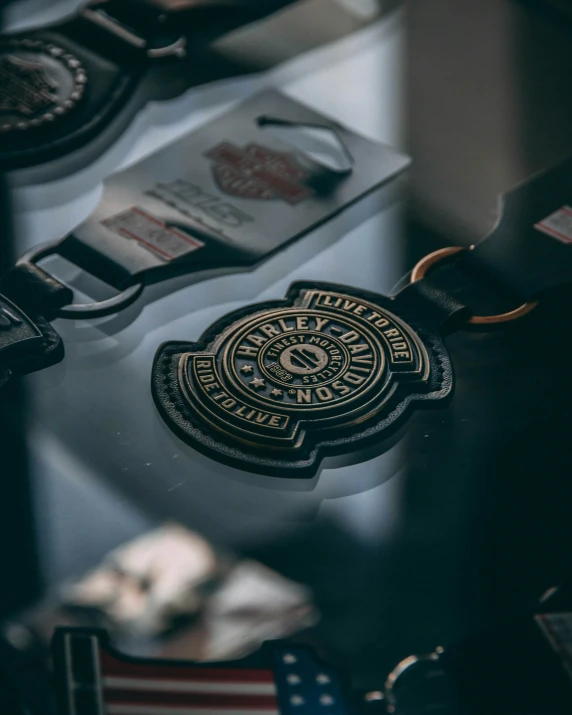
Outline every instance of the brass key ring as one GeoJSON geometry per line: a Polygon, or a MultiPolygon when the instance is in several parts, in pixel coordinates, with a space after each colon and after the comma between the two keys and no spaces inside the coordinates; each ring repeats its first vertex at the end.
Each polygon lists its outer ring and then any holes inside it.
{"type": "MultiPolygon", "coordinates": [[[[457,246],[452,246],[439,249],[425,256],[416,264],[411,273],[410,282],[414,283],[425,277],[429,269],[435,264],[448,257],[467,249],[457,246]]],[[[467,322],[470,324],[493,324],[511,321],[522,317],[530,312],[538,305],[538,301],[529,301],[510,311],[496,315],[486,316],[472,316],[467,322]]],[[[470,246],[467,250],[471,250],[474,247],[470,246]]]]}

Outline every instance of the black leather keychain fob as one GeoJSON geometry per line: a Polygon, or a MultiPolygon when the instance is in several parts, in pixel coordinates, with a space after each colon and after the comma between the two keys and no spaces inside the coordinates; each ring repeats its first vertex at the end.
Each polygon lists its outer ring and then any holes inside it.
{"type": "Polygon", "coordinates": [[[36,266],[29,264],[15,267],[0,279],[0,388],[10,377],[24,375],[57,363],[63,358],[64,352],[62,340],[48,321],[54,318],[58,310],[73,299],[73,292],[68,288],[36,266]]]}
{"type": "Polygon", "coordinates": [[[182,340],[161,345],[156,355],[151,382],[156,403],[167,424],[186,442],[215,459],[235,467],[272,476],[314,477],[324,456],[355,454],[374,445],[380,450],[413,407],[434,406],[450,397],[454,386],[452,366],[441,337],[466,325],[494,326],[520,318],[533,311],[542,293],[572,280],[572,208],[568,204],[572,182],[572,160],[568,161],[505,194],[502,217],[489,237],[470,249],[446,248],[422,258],[397,294],[388,298],[351,287],[315,282],[294,283],[285,299],[248,306],[221,318],[195,342],[182,340]],[[450,257],[456,258],[455,271],[463,282],[479,282],[488,293],[499,295],[507,307],[498,315],[472,315],[466,301],[455,298],[456,292],[441,288],[428,274],[431,267],[450,257]]]}

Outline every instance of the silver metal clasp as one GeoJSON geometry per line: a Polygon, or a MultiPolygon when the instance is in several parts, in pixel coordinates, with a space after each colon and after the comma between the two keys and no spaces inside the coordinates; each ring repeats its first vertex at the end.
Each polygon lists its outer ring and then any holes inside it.
{"type": "MultiPolygon", "coordinates": [[[[173,56],[181,58],[186,56],[186,39],[183,35],[158,46],[152,45],[150,38],[146,37],[131,26],[126,24],[101,7],[86,7],[82,13],[82,17],[107,31],[128,44],[144,51],[149,58],[162,58],[173,56]]],[[[157,23],[165,22],[166,15],[157,15],[157,23]]]]}

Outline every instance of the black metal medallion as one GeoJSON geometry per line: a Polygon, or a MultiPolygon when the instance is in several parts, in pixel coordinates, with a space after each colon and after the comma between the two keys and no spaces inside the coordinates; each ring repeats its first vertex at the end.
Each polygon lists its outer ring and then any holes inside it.
{"type": "Polygon", "coordinates": [[[414,402],[443,400],[452,388],[452,367],[439,336],[414,329],[393,312],[393,300],[352,288],[316,283],[294,283],[285,301],[257,305],[227,316],[213,325],[198,343],[169,342],[160,347],[152,374],[155,399],[165,420],[192,445],[232,465],[269,474],[288,476],[312,476],[324,456],[354,451],[385,436],[414,402]]]}
{"type": "Polygon", "coordinates": [[[27,39],[4,40],[0,44],[0,131],[4,133],[31,129],[44,125],[50,125],[74,108],[84,95],[87,79],[86,71],[79,59],[59,46],[39,40],[27,39]]]}

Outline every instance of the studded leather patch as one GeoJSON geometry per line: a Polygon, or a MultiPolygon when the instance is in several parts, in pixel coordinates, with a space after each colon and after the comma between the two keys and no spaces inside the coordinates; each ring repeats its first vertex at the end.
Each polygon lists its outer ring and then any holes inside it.
{"type": "Polygon", "coordinates": [[[81,62],[75,56],[56,45],[32,39],[0,41],[0,132],[22,131],[53,123],[74,108],[83,96],[87,80],[87,74],[81,62]]]}

